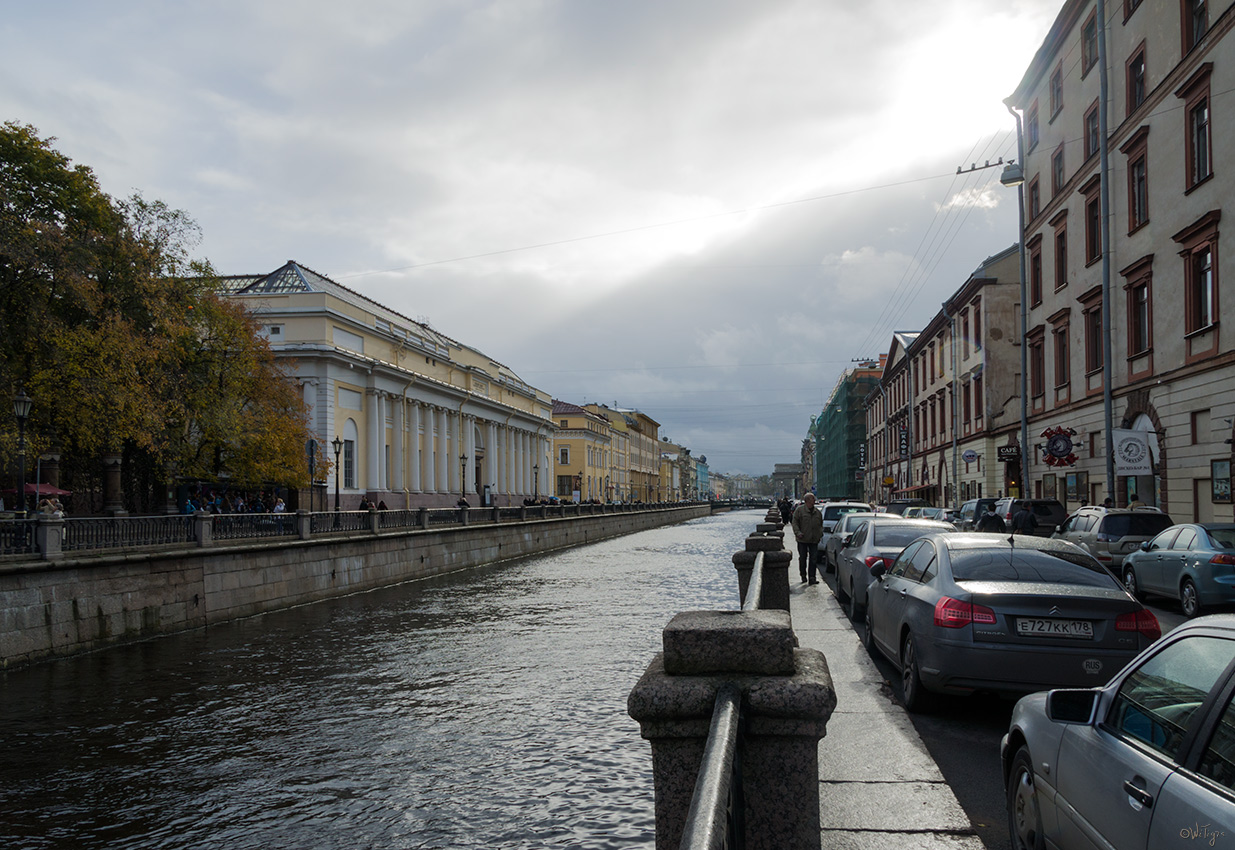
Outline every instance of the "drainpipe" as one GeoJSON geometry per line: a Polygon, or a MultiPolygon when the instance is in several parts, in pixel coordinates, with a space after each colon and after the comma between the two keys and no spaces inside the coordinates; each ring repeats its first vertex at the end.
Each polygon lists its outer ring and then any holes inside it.
{"type": "Polygon", "coordinates": [[[959,512],[960,504],[959,482],[958,425],[957,375],[958,369],[955,311],[951,309],[951,299],[943,303],[943,309],[949,321],[951,340],[951,358],[952,362],[951,371],[951,415],[953,508],[959,512]]]}
{"type": "MultiPolygon", "coordinates": [[[[1027,498],[1029,475],[1028,415],[1028,379],[1027,375],[1028,355],[1026,340],[1028,328],[1027,312],[1028,306],[1025,243],[1025,219],[1024,180],[1017,186],[1018,196],[1020,282],[1020,345],[1021,363],[1020,400],[1021,499],[1027,498]]],[[[1022,120],[1020,114],[1009,104],[1005,102],[1005,106],[1016,121],[1018,150],[1018,162],[1024,170],[1024,145],[1022,120]]]]}
{"type": "Polygon", "coordinates": [[[1102,243],[1102,315],[1104,433],[1105,439],[1106,479],[1107,496],[1113,499],[1115,494],[1115,476],[1113,446],[1112,357],[1111,331],[1110,226],[1108,135],[1108,109],[1109,99],[1106,49],[1104,0],[1098,0],[1096,18],[1100,92],[1099,127],[1101,237],[1102,243]]]}

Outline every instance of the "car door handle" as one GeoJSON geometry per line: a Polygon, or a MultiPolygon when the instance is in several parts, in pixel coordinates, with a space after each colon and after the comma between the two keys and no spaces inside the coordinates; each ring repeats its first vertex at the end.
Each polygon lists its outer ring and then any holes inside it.
{"type": "Polygon", "coordinates": [[[1153,796],[1143,789],[1136,786],[1130,781],[1125,781],[1123,785],[1124,791],[1131,797],[1145,807],[1151,807],[1153,803],[1153,796]]]}

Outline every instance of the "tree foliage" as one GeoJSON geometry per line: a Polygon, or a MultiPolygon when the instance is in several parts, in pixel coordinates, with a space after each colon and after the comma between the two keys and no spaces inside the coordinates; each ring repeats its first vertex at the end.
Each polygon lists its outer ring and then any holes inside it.
{"type": "MultiPolygon", "coordinates": [[[[307,434],[306,411],[297,391],[242,308],[215,295],[210,264],[191,257],[201,233],[189,215],[138,195],[118,203],[103,192],[90,168],[73,164],[31,125],[0,124],[0,384],[12,394],[22,387],[35,399],[28,432],[35,452],[54,442],[79,461],[121,451],[151,468],[173,469],[180,476],[212,479],[225,472],[239,484],[278,482],[295,487],[308,484],[303,450],[307,434]]],[[[6,424],[5,445],[11,449],[13,425],[6,424]]]]}

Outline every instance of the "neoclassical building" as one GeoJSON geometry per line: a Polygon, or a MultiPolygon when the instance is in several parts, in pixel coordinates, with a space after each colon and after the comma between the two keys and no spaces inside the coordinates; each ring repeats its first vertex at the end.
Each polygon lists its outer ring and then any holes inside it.
{"type": "Polygon", "coordinates": [[[332,506],[337,482],[343,509],[355,508],[363,495],[392,509],[454,505],[463,495],[474,508],[488,502],[505,507],[544,490],[554,465],[551,450],[554,429],[551,396],[523,382],[514,371],[481,352],[383,306],[291,260],[270,274],[221,278],[220,294],[244,304],[277,356],[285,361],[302,387],[320,457],[335,463],[333,440],[341,440],[338,465],[325,480],[328,504],[332,506]]]}

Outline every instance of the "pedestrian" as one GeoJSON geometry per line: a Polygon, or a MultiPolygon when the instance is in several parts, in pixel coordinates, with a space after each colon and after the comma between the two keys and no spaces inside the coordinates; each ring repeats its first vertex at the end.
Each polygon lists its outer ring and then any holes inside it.
{"type": "Polygon", "coordinates": [[[1024,534],[1033,535],[1038,526],[1037,520],[1028,504],[1022,502],[1019,508],[1012,518],[1012,534],[1024,534]]]}
{"type": "Polygon", "coordinates": [[[986,511],[979,520],[976,527],[977,532],[1000,533],[1005,533],[1007,529],[1004,521],[995,510],[994,503],[987,504],[986,511]]]}
{"type": "Polygon", "coordinates": [[[1133,509],[1140,508],[1145,506],[1143,502],[1138,498],[1134,498],[1128,505],[1129,509],[1133,509]]]}
{"type": "Polygon", "coordinates": [[[798,545],[799,559],[799,570],[802,582],[812,584],[818,584],[817,575],[818,544],[823,534],[823,514],[815,509],[816,499],[814,493],[807,493],[804,502],[793,511],[791,524],[798,545]]]}
{"type": "Polygon", "coordinates": [[[1107,510],[1114,508],[1114,501],[1112,497],[1108,496],[1103,500],[1103,505],[1107,510]]]}
{"type": "Polygon", "coordinates": [[[782,519],[782,523],[786,524],[790,523],[793,510],[792,504],[786,495],[781,498],[778,503],[778,507],[782,519]]]}

